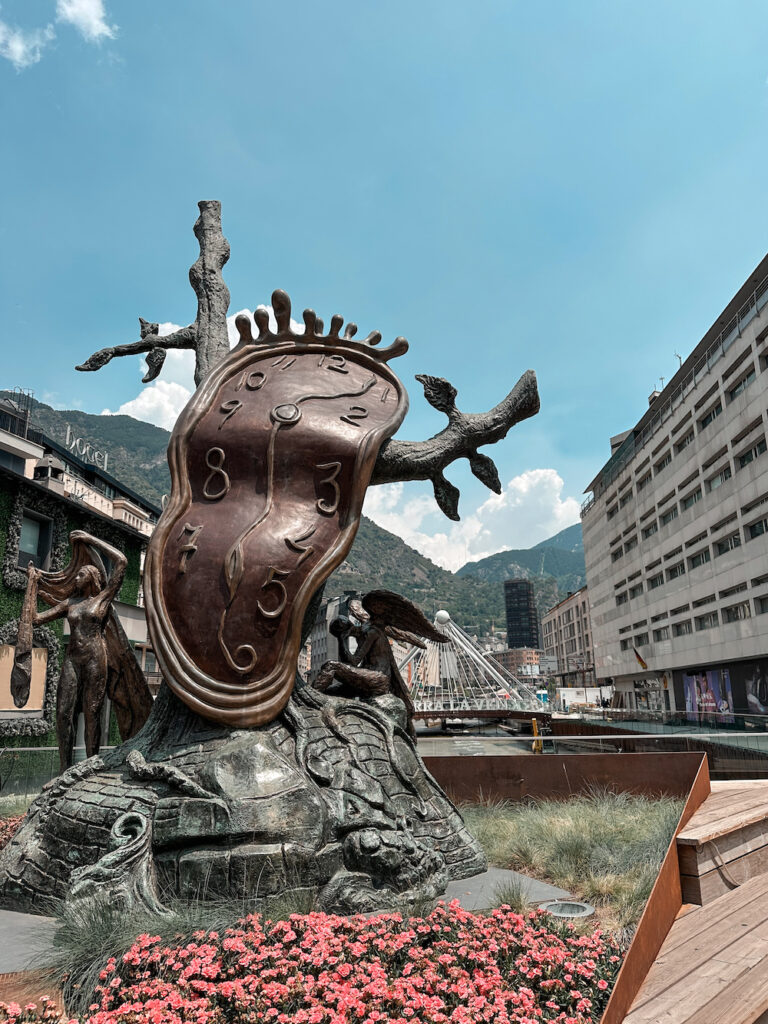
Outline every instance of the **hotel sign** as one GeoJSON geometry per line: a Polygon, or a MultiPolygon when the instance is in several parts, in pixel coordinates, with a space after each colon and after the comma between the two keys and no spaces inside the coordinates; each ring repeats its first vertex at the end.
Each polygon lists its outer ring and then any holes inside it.
{"type": "Polygon", "coordinates": [[[85,461],[90,463],[105,471],[107,470],[108,458],[108,453],[94,448],[91,443],[81,438],[75,436],[70,425],[67,424],[65,443],[65,447],[85,461]]]}

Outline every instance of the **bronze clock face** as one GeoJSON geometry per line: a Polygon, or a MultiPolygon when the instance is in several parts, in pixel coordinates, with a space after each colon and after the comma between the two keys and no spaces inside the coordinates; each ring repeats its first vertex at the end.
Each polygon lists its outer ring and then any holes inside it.
{"type": "Polygon", "coordinates": [[[380,445],[396,431],[408,407],[404,389],[378,353],[365,351],[366,346],[335,338],[332,343],[279,338],[275,344],[239,345],[201,386],[178,420],[168,450],[173,485],[170,499],[151,541],[144,572],[150,634],[166,681],[180,698],[205,717],[235,726],[252,726],[272,720],[285,704],[293,686],[303,618],[310,597],[347,554],[356,533],[364,495],[380,445]]]}

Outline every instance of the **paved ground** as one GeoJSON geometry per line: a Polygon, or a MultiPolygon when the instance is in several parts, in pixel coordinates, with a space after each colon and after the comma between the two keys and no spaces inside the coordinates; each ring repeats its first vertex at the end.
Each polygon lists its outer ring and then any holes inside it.
{"type": "Polygon", "coordinates": [[[499,890],[503,891],[503,887],[518,884],[530,903],[536,904],[551,900],[569,898],[571,894],[557,887],[528,877],[513,871],[492,867],[482,874],[471,878],[449,883],[444,900],[451,900],[457,898],[466,910],[485,910],[500,903],[499,890]]]}
{"type": "Polygon", "coordinates": [[[10,973],[40,967],[41,955],[50,948],[55,922],[50,918],[4,910],[0,910],[0,974],[10,973]]]}
{"type": "Polygon", "coordinates": [[[532,754],[533,736],[517,737],[499,735],[452,735],[418,733],[417,745],[420,756],[467,756],[532,754]]]}
{"type": "MultiPolygon", "coordinates": [[[[43,954],[50,948],[55,924],[51,918],[0,910],[0,974],[34,969],[40,966],[43,954]]],[[[463,907],[468,910],[488,909],[500,902],[497,891],[505,885],[516,882],[520,884],[532,904],[560,898],[567,898],[570,894],[561,889],[529,878],[512,871],[491,867],[487,872],[472,878],[450,883],[443,899],[447,901],[458,899],[463,907]]]]}

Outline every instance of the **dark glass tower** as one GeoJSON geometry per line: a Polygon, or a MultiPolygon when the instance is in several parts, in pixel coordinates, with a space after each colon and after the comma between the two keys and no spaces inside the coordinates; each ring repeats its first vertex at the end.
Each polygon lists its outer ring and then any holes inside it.
{"type": "Polygon", "coordinates": [[[522,579],[510,579],[504,581],[504,585],[507,631],[507,647],[511,649],[523,647],[540,648],[538,612],[535,604],[533,583],[528,580],[522,579]]]}

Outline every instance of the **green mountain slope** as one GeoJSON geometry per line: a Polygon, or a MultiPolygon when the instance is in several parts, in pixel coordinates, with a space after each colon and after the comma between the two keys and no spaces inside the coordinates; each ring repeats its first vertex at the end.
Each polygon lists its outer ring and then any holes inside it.
{"type": "Polygon", "coordinates": [[[578,523],[566,528],[555,535],[533,546],[533,549],[548,547],[552,547],[572,552],[584,552],[581,522],[578,523]]]}
{"type": "Polygon", "coordinates": [[[108,471],[117,479],[148,499],[159,505],[162,495],[169,491],[170,480],[166,457],[167,446],[170,435],[168,431],[125,415],[105,416],[88,414],[77,410],[58,410],[32,399],[31,424],[62,445],[65,443],[67,423],[76,435],[91,442],[95,448],[109,452],[108,471]]]}
{"type": "MultiPolygon", "coordinates": [[[[364,591],[377,588],[393,589],[416,601],[431,618],[439,608],[446,608],[460,625],[471,632],[488,632],[492,624],[501,629],[506,628],[502,581],[512,575],[533,579],[540,614],[566,595],[566,591],[578,589],[584,583],[584,563],[580,540],[580,525],[568,529],[529,550],[506,551],[474,563],[467,563],[456,575],[438,566],[393,535],[363,516],[351,553],[327,583],[326,594],[338,594],[346,589],[364,591]]],[[[76,433],[110,454],[109,470],[117,479],[158,504],[170,487],[166,451],[170,432],[128,416],[98,416],[74,410],[59,411],[33,400],[32,424],[63,445],[68,423],[76,433]]]]}

